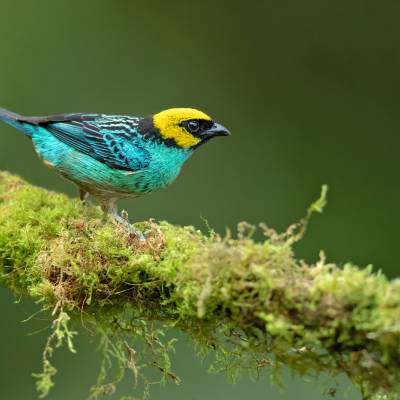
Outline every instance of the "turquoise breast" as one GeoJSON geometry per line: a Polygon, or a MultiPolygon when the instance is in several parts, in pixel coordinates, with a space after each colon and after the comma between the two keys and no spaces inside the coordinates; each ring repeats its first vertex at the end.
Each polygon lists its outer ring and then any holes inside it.
{"type": "Polygon", "coordinates": [[[116,198],[134,196],[152,192],[167,186],[175,180],[179,173],[183,164],[192,154],[192,150],[179,148],[152,141],[143,141],[140,146],[145,146],[149,153],[150,157],[147,167],[136,171],[127,171],[111,168],[99,161],[87,155],[83,154],[57,139],[44,128],[38,127],[31,137],[38,156],[50,167],[88,192],[100,197],[108,197],[112,196],[116,198]]]}

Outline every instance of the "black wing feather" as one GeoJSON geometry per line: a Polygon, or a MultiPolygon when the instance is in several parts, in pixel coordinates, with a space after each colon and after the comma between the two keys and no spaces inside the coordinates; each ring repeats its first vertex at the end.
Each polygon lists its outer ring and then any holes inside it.
{"type": "Polygon", "coordinates": [[[21,122],[29,123],[43,127],[53,134],[56,138],[84,154],[88,155],[112,168],[129,171],[133,171],[144,168],[149,164],[149,153],[138,143],[136,127],[140,119],[136,118],[119,116],[110,116],[99,114],[80,114],[64,114],[42,117],[33,117],[21,118],[21,122]]]}

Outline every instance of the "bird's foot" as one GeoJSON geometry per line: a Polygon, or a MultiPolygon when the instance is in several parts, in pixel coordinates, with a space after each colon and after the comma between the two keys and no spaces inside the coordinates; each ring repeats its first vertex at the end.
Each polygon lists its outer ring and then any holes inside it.
{"type": "Polygon", "coordinates": [[[123,211],[123,216],[119,215],[116,211],[111,211],[109,214],[111,217],[114,223],[127,229],[129,234],[134,236],[140,241],[145,241],[145,237],[141,231],[133,226],[127,219],[127,213],[123,211]]]}

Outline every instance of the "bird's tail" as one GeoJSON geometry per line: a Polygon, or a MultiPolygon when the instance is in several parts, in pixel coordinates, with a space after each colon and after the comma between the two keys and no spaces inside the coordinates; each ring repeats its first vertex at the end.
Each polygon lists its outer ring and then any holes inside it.
{"type": "Polygon", "coordinates": [[[1,108],[0,109],[0,121],[2,121],[8,124],[21,131],[26,135],[31,138],[33,132],[32,125],[28,124],[24,121],[24,117],[20,115],[5,109],[1,108]]]}

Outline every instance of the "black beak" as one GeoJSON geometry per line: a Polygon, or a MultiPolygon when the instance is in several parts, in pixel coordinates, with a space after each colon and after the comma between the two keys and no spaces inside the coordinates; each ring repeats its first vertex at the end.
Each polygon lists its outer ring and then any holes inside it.
{"type": "Polygon", "coordinates": [[[212,127],[202,132],[199,136],[202,139],[209,139],[213,137],[220,136],[227,136],[231,134],[228,129],[221,125],[222,124],[214,123],[212,127]]]}

